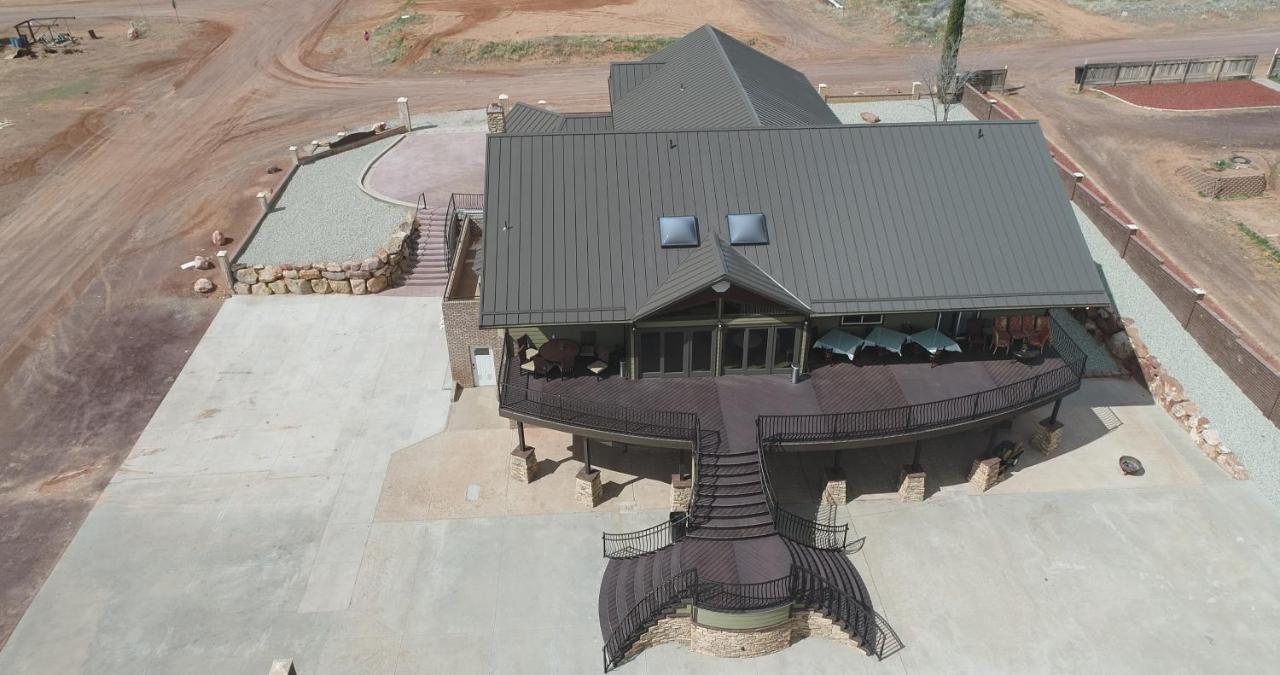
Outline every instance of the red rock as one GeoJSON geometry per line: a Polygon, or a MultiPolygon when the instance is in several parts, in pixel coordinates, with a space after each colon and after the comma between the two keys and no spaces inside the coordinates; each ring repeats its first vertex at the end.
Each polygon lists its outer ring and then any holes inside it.
{"type": "Polygon", "coordinates": [[[1234,479],[1239,480],[1248,480],[1249,474],[1233,453],[1227,452],[1223,452],[1217,456],[1215,460],[1220,467],[1234,479]]]}

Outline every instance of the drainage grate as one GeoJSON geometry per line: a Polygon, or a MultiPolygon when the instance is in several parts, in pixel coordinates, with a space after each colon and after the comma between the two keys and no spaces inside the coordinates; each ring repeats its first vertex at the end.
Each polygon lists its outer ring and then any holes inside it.
{"type": "Polygon", "coordinates": [[[1112,431],[1120,427],[1123,423],[1120,419],[1110,407],[1102,406],[1092,408],[1093,413],[1108,431],[1112,431]]]}

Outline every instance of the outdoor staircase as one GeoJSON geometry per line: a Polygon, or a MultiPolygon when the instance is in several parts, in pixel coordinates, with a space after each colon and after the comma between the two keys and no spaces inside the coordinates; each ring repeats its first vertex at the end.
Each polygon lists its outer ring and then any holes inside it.
{"type": "MultiPolygon", "coordinates": [[[[601,594],[598,605],[600,623],[606,640],[610,637],[609,629],[622,624],[623,617],[643,599],[664,583],[680,572],[680,546],[667,546],[655,552],[628,559],[611,559],[607,565],[601,585],[601,594]]],[[[646,628],[663,616],[653,616],[642,628],[646,628]]],[[[642,630],[632,637],[638,637],[642,630]]]]}
{"type": "Polygon", "coordinates": [[[743,450],[730,447],[718,439],[707,439],[697,455],[697,476],[694,485],[692,516],[688,536],[692,538],[714,540],[737,540],[776,534],[757,449],[743,450]]]}
{"type": "Polygon", "coordinates": [[[420,209],[418,210],[419,227],[412,237],[406,263],[406,270],[401,287],[413,291],[415,295],[432,296],[443,296],[448,280],[449,268],[447,257],[446,235],[447,227],[445,207],[420,209]]]}

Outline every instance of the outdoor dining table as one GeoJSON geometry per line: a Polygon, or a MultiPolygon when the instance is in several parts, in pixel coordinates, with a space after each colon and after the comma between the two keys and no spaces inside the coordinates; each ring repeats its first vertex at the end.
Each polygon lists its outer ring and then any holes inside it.
{"type": "Polygon", "coordinates": [[[547,341],[539,349],[538,355],[545,359],[547,363],[556,365],[563,369],[572,368],[580,350],[579,344],[569,339],[558,338],[547,341]]]}

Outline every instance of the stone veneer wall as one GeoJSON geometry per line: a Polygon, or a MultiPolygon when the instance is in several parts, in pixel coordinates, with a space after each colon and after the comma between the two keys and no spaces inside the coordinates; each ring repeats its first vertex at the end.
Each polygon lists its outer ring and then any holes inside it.
{"type": "Polygon", "coordinates": [[[1236,168],[1220,171],[1189,166],[1184,166],[1177,169],[1176,174],[1188,182],[1202,196],[1210,198],[1241,196],[1255,196],[1263,194],[1267,185],[1265,174],[1257,169],[1245,168],[1236,168]]]}
{"type": "Polygon", "coordinates": [[[360,295],[378,293],[398,283],[402,278],[411,235],[418,226],[417,221],[409,221],[399,225],[384,245],[367,258],[360,261],[321,262],[297,264],[263,265],[234,264],[232,270],[234,281],[232,289],[235,294],[248,295],[324,294],[331,293],[360,295]]]}
{"type": "Polygon", "coordinates": [[[832,621],[819,612],[796,608],[787,621],[769,628],[739,631],[711,628],[694,623],[690,615],[677,615],[660,619],[627,650],[626,658],[631,659],[649,647],[670,643],[679,643],[698,653],[725,658],[750,658],[774,653],[808,637],[817,637],[845,643],[864,653],[869,653],[858,640],[851,637],[832,621]]]}
{"type": "Polygon", "coordinates": [[[480,299],[467,300],[445,300],[442,304],[443,317],[452,376],[455,383],[464,387],[471,387],[475,386],[471,364],[470,348],[474,346],[489,346],[494,356],[494,362],[500,376],[505,364],[501,363],[503,349],[504,333],[503,329],[486,329],[479,326],[480,299]]]}

